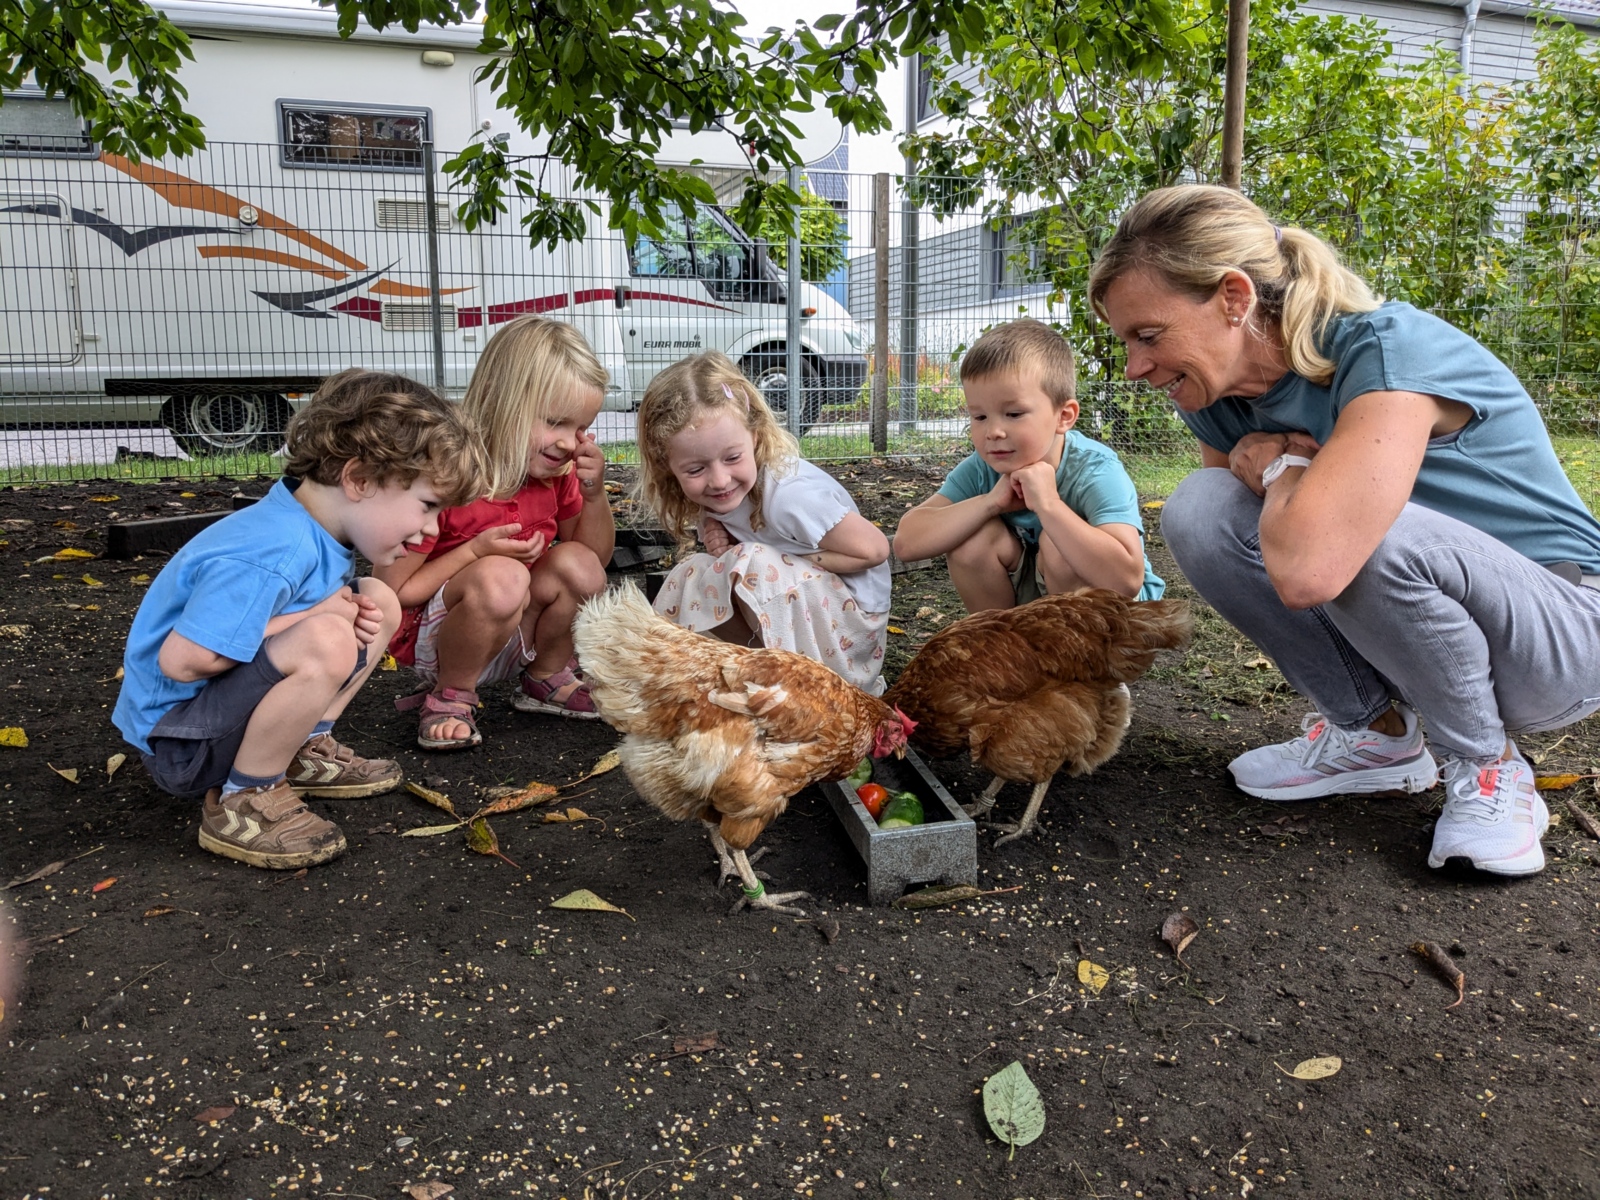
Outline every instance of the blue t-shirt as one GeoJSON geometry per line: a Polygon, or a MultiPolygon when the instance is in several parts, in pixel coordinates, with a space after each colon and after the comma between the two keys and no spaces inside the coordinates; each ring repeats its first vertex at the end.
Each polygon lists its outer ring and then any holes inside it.
{"type": "Polygon", "coordinates": [[[112,719],[127,741],[148,754],[150,732],[168,710],[199,693],[207,681],[179,682],[164,676],[158,665],[158,653],[168,634],[174,630],[202,647],[241,663],[253,659],[264,641],[266,624],[274,617],[312,607],[343,587],[354,573],[354,553],[336,541],[295,498],[290,487],[299,481],[281,480],[262,500],[209,526],[177,552],[151,583],[129,631],[124,658],[124,678],[112,719]]]}
{"type": "MultiPolygon", "coordinates": [[[[1057,491],[1064,503],[1091,526],[1119,523],[1133,526],[1143,535],[1144,531],[1135,486],[1114,450],[1074,430],[1068,430],[1056,475],[1057,491]]],[[[1001,476],[975,452],[951,471],[936,493],[956,502],[984,495],[995,487],[1001,476]]],[[[1024,509],[1002,515],[1002,519],[1026,546],[1036,545],[1041,533],[1041,521],[1033,511],[1024,509]]],[[[1159,599],[1164,593],[1164,583],[1153,571],[1146,556],[1144,565],[1145,579],[1137,600],[1159,599]]]]}
{"type": "Polygon", "coordinates": [[[1560,466],[1545,427],[1529,395],[1509,369],[1473,338],[1442,320],[1402,302],[1389,302],[1370,313],[1348,314],[1331,322],[1319,349],[1337,365],[1330,385],[1316,385],[1291,371],[1258,398],[1225,397],[1198,412],[1178,414],[1201,442],[1225,454],[1247,433],[1301,431],[1325,444],[1343,407],[1361,395],[1381,391],[1408,391],[1458,401],[1473,410],[1467,424],[1459,432],[1429,441],[1411,496],[1412,501],[1482,530],[1536,563],[1573,562],[1586,574],[1600,574],[1600,523],[1589,513],[1560,466]]]}

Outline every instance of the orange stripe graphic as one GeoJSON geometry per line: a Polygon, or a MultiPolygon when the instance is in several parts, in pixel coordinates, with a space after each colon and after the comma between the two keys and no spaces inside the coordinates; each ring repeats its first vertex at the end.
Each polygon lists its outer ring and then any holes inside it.
{"type": "Polygon", "coordinates": [[[248,247],[210,245],[197,247],[201,258],[229,258],[255,260],[300,269],[328,279],[339,280],[347,277],[348,272],[329,267],[304,258],[277,251],[248,247]]]}
{"type": "MultiPolygon", "coordinates": [[[[235,219],[245,202],[220,190],[146,163],[135,163],[119,155],[102,153],[100,161],[149,187],[175,207],[204,211],[235,219]]],[[[256,206],[259,216],[259,227],[285,236],[354,270],[364,270],[366,265],[327,242],[256,206]]]]}
{"type": "MultiPolygon", "coordinates": [[[[422,287],[395,282],[385,279],[377,283],[369,289],[369,293],[381,295],[412,298],[427,297],[431,295],[430,289],[422,287]]],[[[440,289],[440,295],[449,295],[472,290],[471,286],[465,287],[440,289]]]]}

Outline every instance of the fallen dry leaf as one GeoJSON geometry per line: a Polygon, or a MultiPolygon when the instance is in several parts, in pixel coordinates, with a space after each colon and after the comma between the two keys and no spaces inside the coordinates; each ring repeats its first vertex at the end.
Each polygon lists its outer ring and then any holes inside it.
{"type": "Polygon", "coordinates": [[[681,1036],[673,1040],[673,1056],[704,1053],[721,1047],[719,1036],[716,1030],[698,1035],[681,1036]]]}
{"type": "Polygon", "coordinates": [[[615,906],[604,900],[589,889],[579,889],[550,903],[550,907],[555,909],[612,912],[630,916],[630,920],[636,920],[625,909],[615,906]]]}
{"type": "Polygon", "coordinates": [[[1145,502],[1141,505],[1142,509],[1149,511],[1159,510],[1164,507],[1165,501],[1160,499],[1145,502]]]}
{"type": "Polygon", "coordinates": [[[1311,823],[1310,817],[1305,815],[1284,815],[1258,827],[1259,831],[1265,836],[1274,837],[1299,834],[1309,830],[1311,823]]]}
{"type": "Polygon", "coordinates": [[[223,1121],[232,1116],[237,1109],[236,1105],[220,1105],[206,1108],[195,1115],[193,1119],[196,1123],[207,1124],[223,1121]]]}
{"type": "Polygon", "coordinates": [[[544,819],[545,823],[560,822],[577,822],[587,820],[599,820],[578,808],[570,807],[563,811],[556,811],[545,814],[544,819]]]}
{"type": "Polygon", "coordinates": [[[585,774],[563,785],[564,788],[569,788],[615,769],[621,764],[620,752],[614,749],[601,756],[585,774]]]}
{"type": "Polygon", "coordinates": [[[28,875],[16,878],[1,887],[0,891],[13,889],[48,877],[60,871],[67,865],[67,860],[50,863],[28,875]]]}
{"type": "Polygon", "coordinates": [[[63,518],[52,522],[52,527],[65,530],[76,530],[78,527],[76,522],[63,518]]]}
{"type": "Polygon", "coordinates": [[[143,919],[149,919],[170,914],[179,910],[175,906],[167,905],[156,905],[146,910],[143,914],[143,919]]]}
{"type": "Polygon", "coordinates": [[[394,655],[385,653],[380,661],[379,670],[387,672],[393,672],[398,670],[398,664],[394,655]]]}
{"type": "Polygon", "coordinates": [[[196,493],[187,491],[179,493],[180,498],[196,498],[196,493]]]}
{"type": "Polygon", "coordinates": [[[466,838],[469,848],[477,853],[495,857],[513,867],[518,866],[501,852],[496,836],[486,820],[482,818],[476,818],[466,823],[466,838]]]}
{"type": "Polygon", "coordinates": [[[106,764],[106,771],[109,781],[126,761],[126,754],[119,752],[109,757],[106,764]]]}
{"type": "Polygon", "coordinates": [[[20,727],[5,727],[0,729],[0,746],[15,748],[25,748],[30,744],[25,730],[20,727]]]}
{"type": "Polygon", "coordinates": [[[1342,1059],[1337,1056],[1327,1056],[1304,1060],[1297,1064],[1293,1070],[1286,1070],[1279,1064],[1274,1064],[1279,1070],[1292,1077],[1303,1080],[1312,1081],[1330,1077],[1342,1070],[1342,1059]]]}
{"type": "Polygon", "coordinates": [[[1110,980],[1110,973],[1106,968],[1087,959],[1083,959],[1078,962],[1077,975],[1080,983],[1089,988],[1093,994],[1098,994],[1106,987],[1110,980]]]}
{"type": "Polygon", "coordinates": [[[437,1180],[400,1186],[400,1190],[413,1200],[440,1200],[454,1191],[453,1186],[437,1180]]]}
{"type": "Polygon", "coordinates": [[[105,586],[103,582],[89,575],[85,575],[81,578],[83,583],[92,588],[97,588],[105,586]]]}
{"type": "Polygon", "coordinates": [[[31,626],[23,624],[0,625],[0,638],[17,639],[23,639],[31,633],[31,626]]]}
{"type": "Polygon", "coordinates": [[[1172,950],[1179,963],[1187,968],[1182,958],[1183,951],[1194,941],[1200,931],[1198,924],[1185,912],[1175,911],[1167,916],[1161,928],[1161,937],[1172,950]]]}
{"type": "Polygon", "coordinates": [[[452,817],[460,817],[450,799],[442,793],[432,790],[414,782],[407,782],[406,787],[411,793],[423,799],[428,803],[449,813],[452,817]]]}
{"type": "Polygon", "coordinates": [[[1242,665],[1247,668],[1258,669],[1267,669],[1273,666],[1271,660],[1263,656],[1258,656],[1243,663],[1242,665]]]}
{"type": "Polygon", "coordinates": [[[1569,788],[1586,776],[1579,774],[1560,774],[1552,775],[1536,776],[1535,782],[1536,789],[1542,792],[1547,791],[1557,791],[1569,788]]]}
{"type": "Polygon", "coordinates": [[[94,553],[86,550],[68,547],[57,551],[50,558],[57,561],[78,560],[87,560],[96,558],[94,553]]]}
{"type": "Polygon", "coordinates": [[[892,907],[904,910],[916,910],[944,906],[979,897],[984,893],[973,885],[953,885],[945,887],[930,887],[907,893],[892,902],[892,907]]]}
{"type": "Polygon", "coordinates": [[[556,796],[559,790],[553,786],[538,782],[532,782],[525,787],[497,796],[482,807],[476,815],[480,817],[503,814],[517,811],[544,803],[556,796]]]}
{"type": "Polygon", "coordinates": [[[103,495],[93,496],[89,498],[91,502],[104,504],[117,502],[122,498],[118,495],[109,494],[103,495]]]}
{"type": "Polygon", "coordinates": [[[1600,840],[1600,823],[1590,814],[1578,805],[1572,797],[1566,797],[1565,803],[1568,810],[1577,824],[1588,834],[1595,839],[1600,840]]]}
{"type": "Polygon", "coordinates": [[[100,606],[96,604],[86,604],[82,606],[82,611],[100,611],[100,606]]]}
{"type": "Polygon", "coordinates": [[[109,877],[94,884],[91,889],[91,894],[98,894],[108,889],[118,882],[117,877],[109,877]]]}
{"type": "Polygon", "coordinates": [[[452,832],[463,827],[465,823],[459,821],[455,823],[417,827],[400,832],[399,837],[417,837],[438,836],[452,832]]]}
{"type": "Polygon", "coordinates": [[[47,762],[49,769],[63,778],[75,784],[78,782],[78,772],[76,768],[56,768],[51,764],[47,762]]]}
{"type": "Polygon", "coordinates": [[[1456,991],[1457,999],[1445,1008],[1453,1008],[1463,1002],[1465,981],[1464,974],[1448,953],[1432,942],[1416,942],[1410,947],[1412,951],[1425,959],[1456,991]]]}
{"type": "Polygon", "coordinates": [[[130,582],[137,585],[145,585],[151,583],[151,576],[147,573],[141,573],[131,577],[130,582]]]}
{"type": "Polygon", "coordinates": [[[898,635],[902,635],[906,633],[904,628],[891,624],[886,627],[888,633],[898,635]]]}

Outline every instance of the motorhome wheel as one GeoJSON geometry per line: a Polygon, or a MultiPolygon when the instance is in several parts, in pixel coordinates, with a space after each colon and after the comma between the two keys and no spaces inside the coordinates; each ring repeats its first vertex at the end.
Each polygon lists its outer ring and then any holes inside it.
{"type": "Polygon", "coordinates": [[[279,393],[218,392],[171,397],[162,407],[162,421],[184,452],[194,457],[208,457],[225,454],[272,453],[283,447],[285,433],[292,411],[289,401],[279,393]]]}
{"type": "MultiPolygon", "coordinates": [[[[787,356],[781,347],[774,350],[760,352],[746,356],[739,364],[743,373],[757,385],[769,407],[782,418],[786,417],[789,398],[789,382],[787,356]]],[[[819,422],[824,392],[821,375],[812,359],[802,356],[802,397],[801,426],[803,432],[819,422]]]]}

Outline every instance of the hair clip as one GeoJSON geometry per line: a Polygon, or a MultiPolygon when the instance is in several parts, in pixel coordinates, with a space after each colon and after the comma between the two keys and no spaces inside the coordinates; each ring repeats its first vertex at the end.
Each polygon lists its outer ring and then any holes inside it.
{"type": "Polygon", "coordinates": [[[731,385],[725,382],[721,386],[726,398],[733,400],[737,399],[742,401],[744,410],[748,416],[750,409],[749,395],[741,389],[740,394],[736,395],[731,385]]]}
{"type": "Polygon", "coordinates": [[[1273,227],[1276,244],[1281,246],[1283,235],[1283,228],[1280,226],[1274,223],[1273,227]]]}

